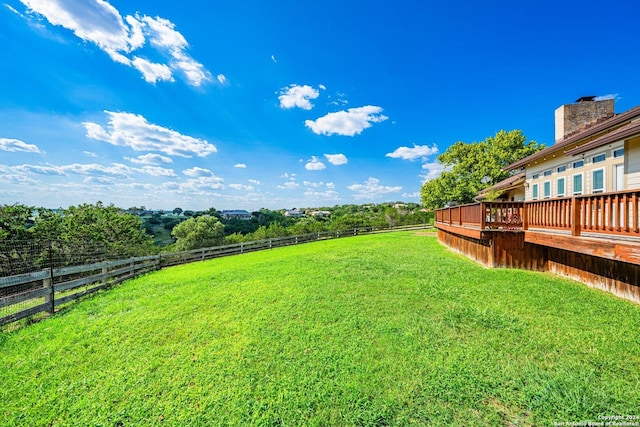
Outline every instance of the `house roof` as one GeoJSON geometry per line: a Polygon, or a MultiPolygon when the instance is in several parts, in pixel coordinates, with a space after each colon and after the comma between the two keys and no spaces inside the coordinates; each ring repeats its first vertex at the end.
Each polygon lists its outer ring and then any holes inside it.
{"type": "Polygon", "coordinates": [[[614,142],[627,138],[631,136],[640,134],[640,120],[636,120],[625,125],[588,143],[575,148],[566,152],[567,155],[577,155],[606,144],[614,142]]]}
{"type": "Polygon", "coordinates": [[[545,157],[560,150],[564,150],[563,154],[568,154],[577,149],[593,143],[588,149],[592,149],[610,142],[624,138],[624,136],[619,135],[611,141],[607,138],[612,134],[629,125],[628,124],[619,129],[609,134],[603,135],[598,138],[589,141],[585,144],[578,147],[577,143],[583,140],[597,135],[636,117],[640,116],[640,105],[622,113],[594,125],[576,134],[570,136],[538,152],[524,158],[505,167],[504,170],[512,170],[522,167],[531,162],[545,157]]]}
{"type": "Polygon", "coordinates": [[[522,172],[499,182],[492,186],[480,191],[476,197],[476,199],[482,199],[490,190],[504,192],[520,186],[524,184],[525,180],[525,174],[526,173],[522,172]]]}
{"type": "Polygon", "coordinates": [[[245,210],[223,210],[222,213],[224,215],[250,215],[250,212],[249,212],[245,210]]]}

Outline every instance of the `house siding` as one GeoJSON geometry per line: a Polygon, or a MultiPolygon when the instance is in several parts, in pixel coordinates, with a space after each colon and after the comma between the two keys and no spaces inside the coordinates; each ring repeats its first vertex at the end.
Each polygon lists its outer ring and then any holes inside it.
{"type": "Polygon", "coordinates": [[[631,189],[640,188],[640,136],[627,141],[625,148],[625,162],[626,188],[631,189]]]}
{"type": "Polygon", "coordinates": [[[602,169],[604,182],[603,192],[609,192],[614,191],[614,166],[620,164],[629,165],[625,167],[625,189],[640,188],[640,137],[632,144],[621,141],[584,153],[584,156],[567,156],[562,153],[554,154],[550,159],[538,161],[539,162],[526,168],[525,200],[533,200],[532,186],[538,184],[539,191],[538,200],[543,199],[544,195],[542,190],[546,181],[551,181],[551,191],[550,198],[558,197],[557,179],[565,178],[564,198],[574,194],[573,181],[574,175],[582,174],[582,194],[592,194],[594,190],[593,185],[593,171],[602,169]],[[616,158],[613,157],[613,152],[621,148],[625,148],[625,156],[616,158]],[[593,163],[593,158],[604,153],[606,157],[604,161],[593,163]],[[584,166],[573,168],[573,162],[584,160],[584,166]],[[557,167],[566,166],[566,170],[557,173],[557,167]],[[635,174],[632,179],[627,171],[631,172],[635,169],[635,174]],[[550,175],[544,177],[544,171],[551,171],[550,175]]]}

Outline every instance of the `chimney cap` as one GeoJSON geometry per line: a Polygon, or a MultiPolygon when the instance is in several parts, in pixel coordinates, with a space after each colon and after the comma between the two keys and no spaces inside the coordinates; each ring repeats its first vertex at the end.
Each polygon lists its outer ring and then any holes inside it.
{"type": "Polygon", "coordinates": [[[582,97],[581,97],[575,101],[577,103],[593,101],[595,100],[596,96],[584,96],[582,97]]]}

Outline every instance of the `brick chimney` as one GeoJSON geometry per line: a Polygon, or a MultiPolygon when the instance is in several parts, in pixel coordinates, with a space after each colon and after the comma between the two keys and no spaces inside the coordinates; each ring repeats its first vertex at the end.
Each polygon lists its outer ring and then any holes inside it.
{"type": "Polygon", "coordinates": [[[563,105],[555,110],[555,138],[556,142],[560,141],[571,135],[587,128],[592,125],[614,116],[614,99],[595,100],[596,96],[589,96],[578,99],[575,103],[563,105]]]}

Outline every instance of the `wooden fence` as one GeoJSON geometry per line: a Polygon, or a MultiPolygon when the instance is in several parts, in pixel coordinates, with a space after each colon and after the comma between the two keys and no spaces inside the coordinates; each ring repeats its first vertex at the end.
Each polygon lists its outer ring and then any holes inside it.
{"type": "Polygon", "coordinates": [[[61,305],[151,271],[170,266],[221,257],[327,239],[332,239],[367,234],[392,231],[412,230],[430,228],[426,224],[398,227],[371,227],[337,231],[323,232],[294,236],[281,237],[181,252],[169,253],[93,263],[86,265],[45,269],[38,271],[4,277],[0,277],[0,326],[5,325],[41,313],[53,313],[61,305]]]}

